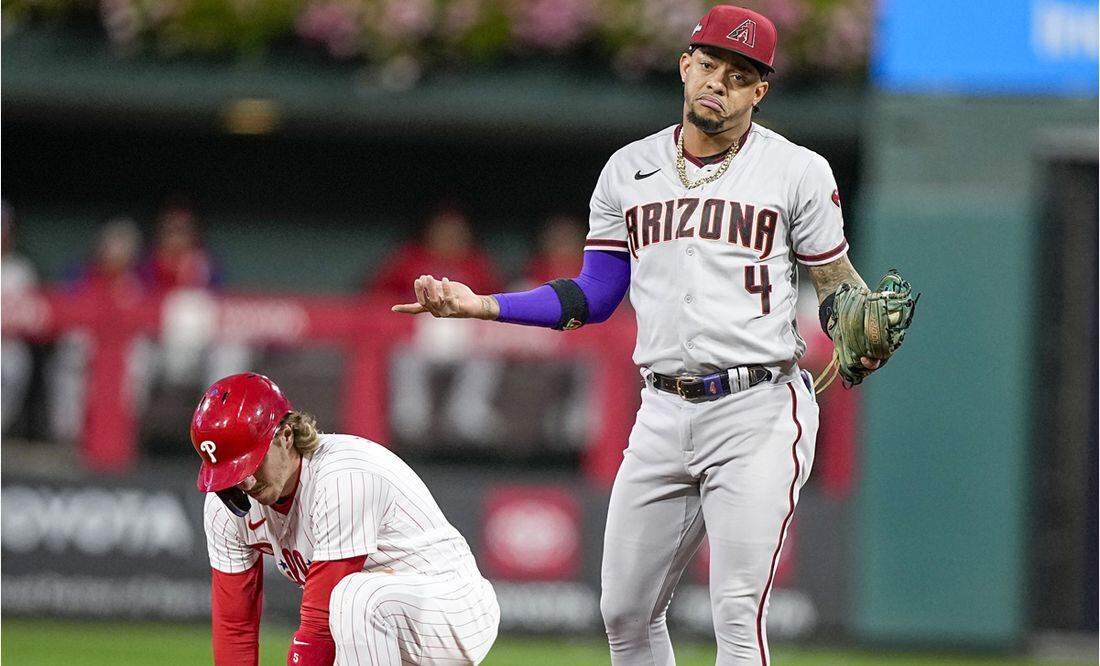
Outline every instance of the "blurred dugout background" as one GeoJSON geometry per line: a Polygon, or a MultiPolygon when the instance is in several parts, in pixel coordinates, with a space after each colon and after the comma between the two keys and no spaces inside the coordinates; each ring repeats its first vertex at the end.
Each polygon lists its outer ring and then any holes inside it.
{"type": "MultiPolygon", "coordinates": [[[[678,121],[681,100],[675,60],[706,4],[695,0],[273,0],[14,0],[3,4],[2,96],[3,166],[3,611],[6,616],[200,620],[208,615],[208,572],[187,422],[198,394],[216,377],[246,368],[268,373],[327,429],[361,434],[390,445],[420,472],[497,585],[506,633],[599,636],[598,573],[606,495],[632,422],[640,383],[629,358],[635,329],[628,304],[609,323],[569,333],[397,317],[388,306],[411,298],[411,280],[423,272],[445,274],[486,292],[525,287],[578,271],[588,199],[601,167],[616,148],[678,121]]],[[[841,643],[876,649],[1023,651],[1095,643],[1097,628],[1097,3],[1080,0],[984,1],[756,0],[746,3],[773,18],[780,31],[779,71],[757,121],[828,157],[837,175],[856,266],[868,280],[897,265],[925,294],[905,351],[867,385],[825,394],[817,460],[781,564],[769,622],[774,643],[841,643]]],[[[674,600],[671,619],[681,634],[710,635],[704,545],[674,600]]],[[[828,354],[811,297],[803,299],[809,368],[818,370],[828,354]]],[[[265,617],[295,621],[298,593],[272,582],[265,617]]]]}

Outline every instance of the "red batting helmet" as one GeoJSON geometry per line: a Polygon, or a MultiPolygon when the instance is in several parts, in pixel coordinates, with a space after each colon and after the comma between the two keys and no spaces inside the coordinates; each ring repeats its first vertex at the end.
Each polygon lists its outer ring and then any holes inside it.
{"type": "Polygon", "coordinates": [[[744,8],[728,5],[718,5],[709,10],[694,28],[688,45],[693,46],[706,45],[736,52],[754,61],[765,68],[769,72],[774,71],[773,64],[777,38],[776,28],[768,18],[756,12],[744,8]]]}
{"type": "Polygon", "coordinates": [[[203,461],[197,481],[198,490],[205,492],[220,491],[234,486],[256,471],[262,462],[283,418],[294,409],[279,387],[266,377],[255,373],[244,373],[226,377],[216,382],[205,392],[192,417],[190,429],[191,442],[203,461]]]}

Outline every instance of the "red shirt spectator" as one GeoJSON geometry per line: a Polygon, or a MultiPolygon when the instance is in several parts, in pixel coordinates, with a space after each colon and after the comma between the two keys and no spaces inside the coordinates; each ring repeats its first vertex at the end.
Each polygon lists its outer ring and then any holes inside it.
{"type": "Polygon", "coordinates": [[[210,288],[217,285],[218,279],[214,259],[200,238],[198,218],[193,207],[185,202],[173,202],[166,205],[158,215],[156,234],[153,245],[141,267],[142,276],[150,290],[159,293],[182,287],[197,288],[210,288]]]}
{"type": "Polygon", "coordinates": [[[143,290],[137,267],[137,260],[141,242],[141,235],[136,224],[130,218],[115,218],[105,223],[99,233],[93,256],[75,275],[71,283],[72,291],[78,294],[88,294],[97,299],[110,299],[116,302],[128,302],[140,297],[143,290]]]}
{"type": "Polygon", "coordinates": [[[558,278],[569,278],[579,275],[582,267],[586,229],[580,221],[568,215],[556,215],[547,220],[540,231],[536,253],[531,259],[524,271],[524,279],[531,288],[558,278]]]}
{"type": "Polygon", "coordinates": [[[503,285],[489,256],[475,245],[468,218],[464,212],[452,205],[439,209],[431,216],[421,238],[402,247],[381,267],[370,288],[373,293],[391,299],[405,297],[412,291],[414,281],[424,273],[464,283],[477,293],[492,293],[501,291],[503,285]]]}

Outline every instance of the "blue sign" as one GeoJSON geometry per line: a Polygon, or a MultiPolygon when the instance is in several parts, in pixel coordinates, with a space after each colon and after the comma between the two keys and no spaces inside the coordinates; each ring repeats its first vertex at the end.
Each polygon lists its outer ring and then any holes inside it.
{"type": "Polygon", "coordinates": [[[1098,88],[1098,53],[1100,49],[1100,9],[1096,0],[879,0],[876,35],[877,44],[872,64],[872,77],[878,87],[890,91],[908,93],[947,93],[1096,96],[1098,88]]]}

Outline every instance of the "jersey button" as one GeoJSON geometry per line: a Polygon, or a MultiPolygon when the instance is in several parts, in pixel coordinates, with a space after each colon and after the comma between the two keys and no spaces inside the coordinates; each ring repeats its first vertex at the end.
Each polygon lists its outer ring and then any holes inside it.
{"type": "Polygon", "coordinates": [[[690,349],[694,349],[695,347],[695,343],[691,341],[688,341],[686,345],[687,348],[690,349]]]}
{"type": "Polygon", "coordinates": [[[694,256],[695,252],[694,248],[689,246],[686,250],[686,254],[689,256],[694,256]]]}
{"type": "Polygon", "coordinates": [[[693,300],[694,300],[692,295],[689,294],[685,296],[684,301],[689,304],[693,302],[693,300]]]}

